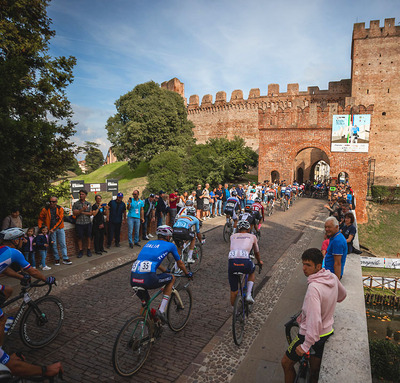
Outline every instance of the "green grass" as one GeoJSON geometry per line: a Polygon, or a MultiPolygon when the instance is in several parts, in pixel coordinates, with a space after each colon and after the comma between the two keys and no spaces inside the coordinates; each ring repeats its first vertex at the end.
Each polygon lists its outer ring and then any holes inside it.
{"type": "Polygon", "coordinates": [[[372,276],[390,277],[397,278],[395,277],[400,277],[400,269],[380,268],[366,267],[362,267],[362,274],[363,276],[367,276],[371,275],[372,276]]]}
{"type": "Polygon", "coordinates": [[[368,223],[358,225],[360,243],[371,251],[374,255],[381,257],[389,257],[396,258],[400,251],[400,205],[384,205],[371,202],[368,202],[367,207],[368,219],[368,223]]]}

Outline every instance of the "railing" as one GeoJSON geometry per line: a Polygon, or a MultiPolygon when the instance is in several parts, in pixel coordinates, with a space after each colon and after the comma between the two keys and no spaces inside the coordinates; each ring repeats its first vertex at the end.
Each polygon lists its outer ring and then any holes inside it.
{"type": "Polygon", "coordinates": [[[400,286],[400,278],[394,277],[388,277],[368,276],[363,276],[363,286],[372,290],[374,288],[380,289],[386,291],[384,292],[390,295],[396,295],[397,291],[400,286]]]}

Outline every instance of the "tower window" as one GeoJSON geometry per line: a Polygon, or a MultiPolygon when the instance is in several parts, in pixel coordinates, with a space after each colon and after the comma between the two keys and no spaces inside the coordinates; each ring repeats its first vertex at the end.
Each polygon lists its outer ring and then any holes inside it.
{"type": "Polygon", "coordinates": [[[369,94],[369,89],[367,89],[367,94],[369,94]]]}

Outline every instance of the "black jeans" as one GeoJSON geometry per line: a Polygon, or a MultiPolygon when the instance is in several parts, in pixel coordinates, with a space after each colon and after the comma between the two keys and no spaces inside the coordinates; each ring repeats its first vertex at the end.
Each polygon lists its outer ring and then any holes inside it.
{"type": "Polygon", "coordinates": [[[94,248],[95,252],[99,252],[104,251],[104,244],[105,230],[104,226],[101,230],[98,226],[93,226],[92,232],[93,238],[94,248]]]}
{"type": "Polygon", "coordinates": [[[117,223],[109,222],[108,225],[108,242],[107,240],[108,246],[112,246],[111,245],[113,238],[115,239],[115,245],[116,245],[120,243],[120,238],[121,224],[123,223],[117,223]]]}
{"type": "Polygon", "coordinates": [[[142,239],[144,240],[147,238],[145,238],[147,234],[147,229],[149,221],[149,216],[145,216],[144,218],[144,222],[142,224],[142,239]]]}

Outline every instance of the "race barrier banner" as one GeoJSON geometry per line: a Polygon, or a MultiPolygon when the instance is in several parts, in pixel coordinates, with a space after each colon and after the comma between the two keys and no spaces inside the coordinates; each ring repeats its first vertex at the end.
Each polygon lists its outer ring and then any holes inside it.
{"type": "Polygon", "coordinates": [[[400,269],[400,259],[392,258],[384,258],[364,257],[360,257],[362,267],[368,267],[385,268],[396,269],[400,269]]]}

